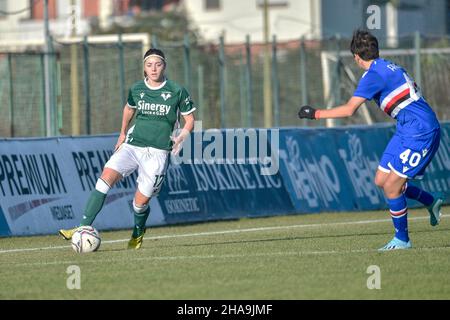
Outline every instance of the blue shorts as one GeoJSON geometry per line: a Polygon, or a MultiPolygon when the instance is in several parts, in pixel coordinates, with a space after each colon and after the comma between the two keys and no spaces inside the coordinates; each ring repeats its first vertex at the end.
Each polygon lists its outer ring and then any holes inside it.
{"type": "Polygon", "coordinates": [[[394,135],[388,144],[381,158],[378,169],[387,173],[392,170],[401,177],[411,179],[422,179],[425,170],[433,158],[439,147],[440,139],[440,129],[438,129],[426,135],[418,137],[404,137],[397,134],[394,135]]]}

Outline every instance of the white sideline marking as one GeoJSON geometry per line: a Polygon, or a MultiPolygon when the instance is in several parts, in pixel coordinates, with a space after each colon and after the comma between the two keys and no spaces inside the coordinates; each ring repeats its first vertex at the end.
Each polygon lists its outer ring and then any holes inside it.
{"type": "MultiPolygon", "coordinates": [[[[391,218],[387,219],[363,220],[358,221],[336,222],[332,223],[310,224],[296,225],[280,226],[262,227],[256,228],[238,229],[206,232],[182,234],[167,235],[148,237],[144,237],[145,240],[153,240],[173,238],[217,235],[226,234],[250,232],[264,231],[279,230],[295,228],[320,227],[329,226],[341,226],[362,224],[366,224],[386,222],[391,222],[391,218]]],[[[10,249],[0,250],[0,254],[5,253],[23,252],[45,250],[64,249],[72,247],[67,245],[65,246],[55,246],[31,248],[10,249]]],[[[124,239],[102,241],[102,244],[124,242],[128,242],[130,238],[124,239]]],[[[409,221],[414,220],[422,220],[429,219],[428,215],[421,217],[414,217],[408,218],[409,221]]],[[[447,215],[442,215],[441,218],[449,216],[447,215]]]]}
{"type": "MultiPolygon", "coordinates": [[[[137,261],[168,261],[172,260],[205,259],[210,259],[251,258],[278,256],[291,256],[314,255],[350,254],[355,253],[370,253],[370,252],[382,254],[390,254],[387,252],[380,252],[376,249],[360,249],[356,250],[349,250],[337,251],[333,250],[327,251],[297,251],[275,252],[270,252],[250,254],[235,254],[213,255],[202,255],[180,256],[157,256],[137,257],[133,258],[127,257],[123,257],[116,259],[112,258],[106,259],[94,259],[78,261],[72,260],[64,261],[42,262],[21,263],[3,264],[5,265],[18,267],[21,266],[35,266],[58,265],[74,264],[107,262],[111,263],[137,261]]],[[[414,248],[413,250],[425,251],[438,250],[448,250],[450,247],[423,247],[421,248],[414,248]]],[[[409,250],[394,250],[389,252],[391,252],[407,251],[409,250]]]]}

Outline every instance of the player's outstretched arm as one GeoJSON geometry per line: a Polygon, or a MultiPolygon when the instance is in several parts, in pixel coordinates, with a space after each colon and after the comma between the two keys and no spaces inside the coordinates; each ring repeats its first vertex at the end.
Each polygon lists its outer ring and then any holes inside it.
{"type": "Polygon", "coordinates": [[[299,118],[304,119],[314,119],[337,118],[343,118],[352,116],[355,112],[366,100],[366,99],[362,97],[352,96],[346,104],[342,105],[329,109],[316,109],[310,106],[302,106],[298,113],[299,118]]]}

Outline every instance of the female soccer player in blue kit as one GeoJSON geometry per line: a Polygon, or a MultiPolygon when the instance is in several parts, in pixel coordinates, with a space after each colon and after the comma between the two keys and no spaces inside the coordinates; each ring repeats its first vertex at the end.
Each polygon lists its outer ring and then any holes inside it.
{"type": "Polygon", "coordinates": [[[395,237],[380,250],[406,249],[411,248],[407,224],[407,205],[406,198],[415,199],[427,206],[430,216],[430,224],[434,226],[440,223],[440,208],[444,200],[406,182],[410,179],[422,177],[426,168],[438,149],[440,141],[440,126],[435,114],[422,95],[416,84],[402,67],[379,57],[378,40],[366,30],[356,30],[351,41],[351,51],[357,65],[366,71],[363,75],[353,95],[346,104],[325,110],[317,110],[309,106],[302,106],[298,114],[300,118],[313,119],[350,117],[365,101],[374,99],[378,106],[388,115],[397,121],[396,132],[388,144],[381,158],[375,177],[375,184],[382,188],[387,199],[395,230],[395,237]]]}

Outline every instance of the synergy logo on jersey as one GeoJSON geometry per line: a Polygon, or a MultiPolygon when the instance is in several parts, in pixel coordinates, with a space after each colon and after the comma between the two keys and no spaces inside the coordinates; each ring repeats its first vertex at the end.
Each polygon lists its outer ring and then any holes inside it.
{"type": "Polygon", "coordinates": [[[140,112],[144,114],[153,115],[164,116],[168,114],[171,108],[171,105],[159,104],[145,102],[144,100],[139,100],[138,103],[138,108],[137,108],[140,112]]]}
{"type": "Polygon", "coordinates": [[[171,98],[171,93],[169,92],[164,92],[160,94],[162,95],[161,96],[164,100],[165,101],[170,98],[171,98]]]}

